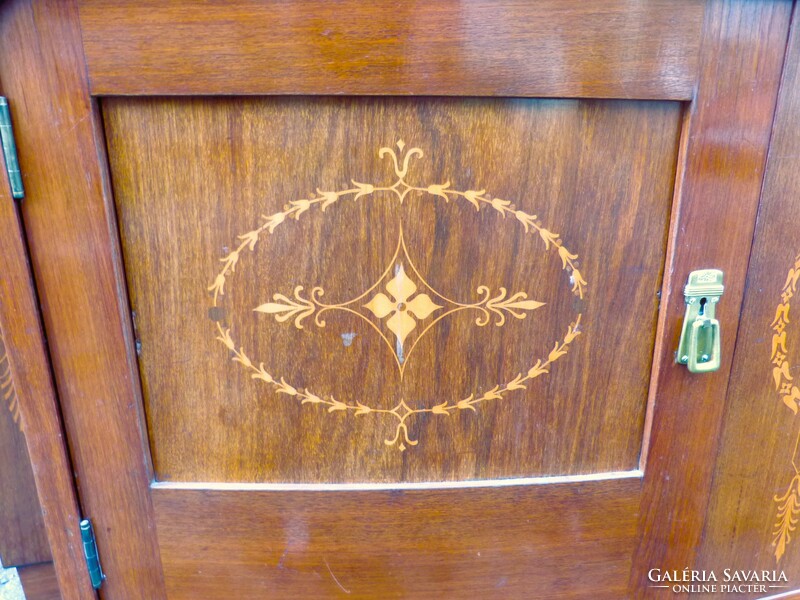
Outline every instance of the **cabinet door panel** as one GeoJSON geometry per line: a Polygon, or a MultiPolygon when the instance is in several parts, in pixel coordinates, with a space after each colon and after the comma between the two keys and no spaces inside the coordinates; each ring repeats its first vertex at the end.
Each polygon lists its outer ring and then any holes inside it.
{"type": "Polygon", "coordinates": [[[638,469],[682,109],[678,103],[554,100],[264,98],[243,100],[105,100],[104,105],[112,176],[135,323],[156,479],[165,481],[292,482],[314,483],[432,481],[585,474],[638,469]]]}

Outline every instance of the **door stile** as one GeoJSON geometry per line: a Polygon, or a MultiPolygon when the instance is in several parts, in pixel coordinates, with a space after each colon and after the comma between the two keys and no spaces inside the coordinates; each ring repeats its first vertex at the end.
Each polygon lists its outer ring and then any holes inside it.
{"type": "Polygon", "coordinates": [[[653,358],[642,437],[641,453],[639,459],[639,470],[644,478],[650,446],[651,433],[660,373],[663,368],[671,368],[672,365],[658,360],[664,351],[664,347],[671,345],[677,347],[677,338],[674,334],[667,339],[667,318],[666,301],[673,283],[673,267],[675,260],[677,236],[680,224],[682,191],[684,183],[685,168],[687,160],[689,133],[691,126],[691,103],[684,103],[682,118],[672,202],[669,219],[669,228],[659,301],[659,308],[653,352],[653,358]]]}
{"type": "MultiPolygon", "coordinates": [[[[132,336],[113,209],[109,189],[99,110],[90,94],[76,2],[19,2],[5,4],[0,15],[0,67],[5,91],[20,123],[16,135],[21,166],[25,176],[26,197],[22,210],[60,402],[84,517],[92,518],[106,578],[102,594],[107,598],[161,598],[165,595],[149,488],[151,477],[139,399],[139,382],[132,355],[132,336]]],[[[82,588],[71,597],[89,597],[82,588]]],[[[76,526],[75,542],[81,542],[76,526]]]]}
{"type": "Polygon", "coordinates": [[[31,276],[25,239],[15,200],[11,196],[7,174],[0,158],[0,287],[0,328],[11,373],[11,383],[18,407],[21,426],[33,469],[33,474],[42,515],[62,597],[66,600],[95,597],[85,567],[82,545],[78,534],[80,514],[68,452],[66,445],[38,310],[38,303],[31,276]]]}
{"type": "Polygon", "coordinates": [[[637,597],[648,596],[648,571],[653,568],[682,570],[695,564],[708,502],[744,290],[745,279],[789,29],[791,2],[751,3],[738,0],[714,0],[708,4],[703,27],[699,76],[696,94],[691,104],[686,143],[686,161],[676,179],[677,224],[672,256],[668,256],[662,307],[667,324],[656,360],[655,403],[653,407],[641,505],[639,542],[633,558],[632,589],[637,597]],[[722,331],[722,366],[716,374],[695,375],[674,363],[674,353],[685,306],[682,289],[690,271],[703,268],[719,268],[725,272],[725,294],[718,307],[722,331]]]}
{"type": "MultiPolygon", "coordinates": [[[[734,359],[733,373],[729,387],[718,461],[715,468],[709,514],[703,533],[700,569],[748,568],[752,570],[776,570],[787,575],[789,581],[767,586],[775,594],[799,586],[800,560],[793,520],[796,516],[798,431],[797,426],[797,376],[790,380],[798,365],[797,318],[792,306],[797,306],[797,275],[800,245],[797,226],[800,221],[800,156],[796,153],[800,132],[797,116],[800,105],[800,5],[795,3],[789,42],[751,256],[748,267],[747,290],[734,359]]],[[[798,588],[792,597],[800,597],[798,588]]]]}

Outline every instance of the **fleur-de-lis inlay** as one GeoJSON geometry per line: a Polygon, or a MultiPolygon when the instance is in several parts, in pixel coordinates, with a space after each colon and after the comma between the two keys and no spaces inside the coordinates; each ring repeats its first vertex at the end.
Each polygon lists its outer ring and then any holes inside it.
{"type": "Polygon", "coordinates": [[[397,338],[399,354],[402,362],[402,347],[407,336],[416,326],[416,319],[423,320],[443,307],[434,303],[426,293],[415,294],[417,286],[406,274],[403,266],[399,265],[396,269],[395,277],[384,286],[391,296],[391,299],[381,292],[375,295],[371,301],[363,306],[369,310],[379,319],[383,319],[390,315],[385,324],[397,338]]]}

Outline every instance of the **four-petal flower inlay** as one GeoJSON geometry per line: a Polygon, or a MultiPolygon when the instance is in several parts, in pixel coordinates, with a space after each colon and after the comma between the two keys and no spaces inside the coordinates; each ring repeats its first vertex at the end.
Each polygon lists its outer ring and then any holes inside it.
{"type": "Polygon", "coordinates": [[[403,266],[399,264],[394,278],[388,282],[385,287],[391,296],[391,299],[381,292],[375,295],[364,307],[371,311],[379,319],[389,317],[385,324],[395,336],[401,350],[407,336],[416,326],[416,319],[424,320],[437,310],[444,308],[434,303],[428,295],[424,293],[414,295],[417,290],[417,286],[406,274],[403,266]]]}

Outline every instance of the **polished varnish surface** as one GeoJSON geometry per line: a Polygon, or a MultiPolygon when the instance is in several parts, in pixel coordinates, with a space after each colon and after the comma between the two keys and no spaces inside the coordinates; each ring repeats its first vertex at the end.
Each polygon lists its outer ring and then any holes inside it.
{"type": "Polygon", "coordinates": [[[789,2],[450,3],[418,5],[289,3],[263,10],[246,3],[197,7],[191,3],[13,3],[2,11],[0,78],[26,127],[17,138],[29,197],[22,209],[83,510],[93,517],[107,577],[105,598],[179,598],[247,596],[512,597],[539,590],[544,597],[580,598],[654,596],[645,575],[650,568],[679,569],[696,564],[709,498],[748,260],[790,21],[789,2]],[[684,306],[681,288],[690,270],[707,267],[726,271],[726,291],[717,313],[724,329],[722,370],[711,376],[690,375],[672,358],[684,306]],[[410,347],[449,300],[484,306],[492,321],[480,326],[481,307],[467,307],[438,321],[410,347]],[[403,381],[422,405],[397,393],[399,353],[405,357],[403,381]],[[111,98],[106,96],[177,94],[202,98],[111,98]],[[361,94],[419,96],[408,100],[352,97],[361,94]],[[493,42],[474,45],[477,29],[493,42]],[[509,483],[485,477],[530,477],[509,483]]]}
{"type": "Polygon", "coordinates": [[[3,492],[0,496],[0,529],[4,533],[0,538],[0,556],[6,568],[49,560],[50,554],[30,462],[21,423],[19,399],[8,352],[0,329],[0,478],[3,482],[3,492]]]}
{"type": "Polygon", "coordinates": [[[632,556],[628,551],[636,534],[638,478],[577,484],[535,485],[468,490],[364,491],[240,491],[176,489],[164,484],[153,491],[169,598],[287,597],[424,598],[527,598],[597,598],[625,598],[632,556]],[[581,577],[561,577],[580,565],[581,577]],[[228,568],[232,561],[238,566],[235,572],[228,568]],[[225,525],[221,526],[220,515],[225,515],[225,525]]]}
{"type": "Polygon", "coordinates": [[[4,249],[0,256],[11,265],[1,270],[16,277],[0,278],[3,299],[12,300],[13,328],[4,329],[10,352],[26,352],[18,388],[32,390],[30,408],[22,407],[29,446],[63,598],[91,598],[94,593],[89,582],[78,526],[81,515],[90,515],[103,540],[99,541],[105,570],[114,574],[103,588],[108,597],[157,599],[163,586],[153,527],[149,526],[148,461],[141,447],[136,375],[123,328],[130,318],[120,307],[126,300],[116,276],[116,233],[110,229],[105,192],[103,142],[87,85],[77,5],[70,2],[7,2],[0,10],[0,79],[15,118],[15,135],[21,163],[25,163],[25,198],[21,208],[38,298],[30,286],[30,273],[19,268],[26,263],[24,240],[20,235],[0,236],[4,249]],[[48,347],[46,353],[34,301],[39,300],[48,347]],[[57,235],[44,221],[52,217],[62,225],[57,235]],[[107,510],[123,519],[106,521],[102,514],[107,510]],[[48,357],[58,393],[58,405],[51,381],[48,357]],[[63,414],[67,437],[62,434],[59,415],[63,414]],[[94,433],[83,435],[76,433],[85,427],[94,433]]]}
{"type": "MultiPolygon", "coordinates": [[[[641,513],[642,517],[634,589],[648,586],[647,571],[654,566],[679,569],[696,564],[712,481],[715,460],[745,286],[745,278],[765,168],[791,14],[790,3],[711,2],[704,23],[705,51],[701,60],[697,101],[693,103],[683,138],[685,162],[678,178],[679,224],[689,224],[676,230],[662,313],[668,328],[657,347],[659,369],[654,373],[656,394],[649,450],[643,463],[646,474],[641,513]],[[680,323],[685,310],[683,286],[690,271],[713,266],[725,272],[725,295],[717,314],[723,326],[721,371],[700,378],[672,365],[680,328],[668,323],[680,323]]],[[[749,441],[741,440],[745,452],[750,449],[749,441]]]]}
{"type": "Polygon", "coordinates": [[[789,44],[753,249],[748,272],[746,297],[734,360],[734,376],[729,389],[719,461],[715,473],[708,521],[705,528],[702,558],[702,567],[720,569],[730,565],[758,570],[783,570],[788,574],[800,573],[800,548],[796,536],[796,521],[800,512],[800,451],[798,445],[798,406],[800,391],[797,374],[800,363],[800,329],[797,316],[800,305],[800,236],[797,231],[800,218],[800,161],[796,150],[800,145],[800,124],[796,118],[800,108],[800,27],[795,19],[789,44]]]}
{"type": "Polygon", "coordinates": [[[269,100],[108,100],[103,103],[111,169],[135,325],[156,478],[160,481],[329,482],[444,481],[628,471],[638,469],[681,117],[678,103],[449,99],[290,99],[269,100]],[[636,354],[613,351],[636,346],[636,354]]]}
{"type": "MultiPolygon", "coordinates": [[[[5,167],[0,170],[0,334],[2,341],[0,369],[0,422],[0,460],[2,464],[2,538],[0,552],[5,565],[35,563],[29,568],[38,572],[44,589],[53,591],[57,572],[62,598],[89,598],[93,593],[84,565],[83,548],[76,533],[80,516],[62,423],[49,363],[18,203],[12,197],[5,167]]],[[[5,85],[11,72],[1,67],[0,95],[12,95],[13,86],[5,85]]],[[[0,35],[5,41],[11,35],[7,26],[9,12],[0,11],[0,35]]],[[[20,121],[13,101],[14,129],[19,129],[20,121]]],[[[38,587],[34,582],[29,598],[36,599],[38,587]]]]}
{"type": "Polygon", "coordinates": [[[372,1],[265,3],[246,1],[216,5],[152,0],[133,4],[112,0],[81,1],[81,23],[92,90],[98,94],[206,94],[210,91],[227,94],[399,94],[691,99],[694,89],[704,5],[699,0],[684,0],[677,4],[670,0],[604,0],[589,2],[486,0],[415,2],[372,1]]]}

